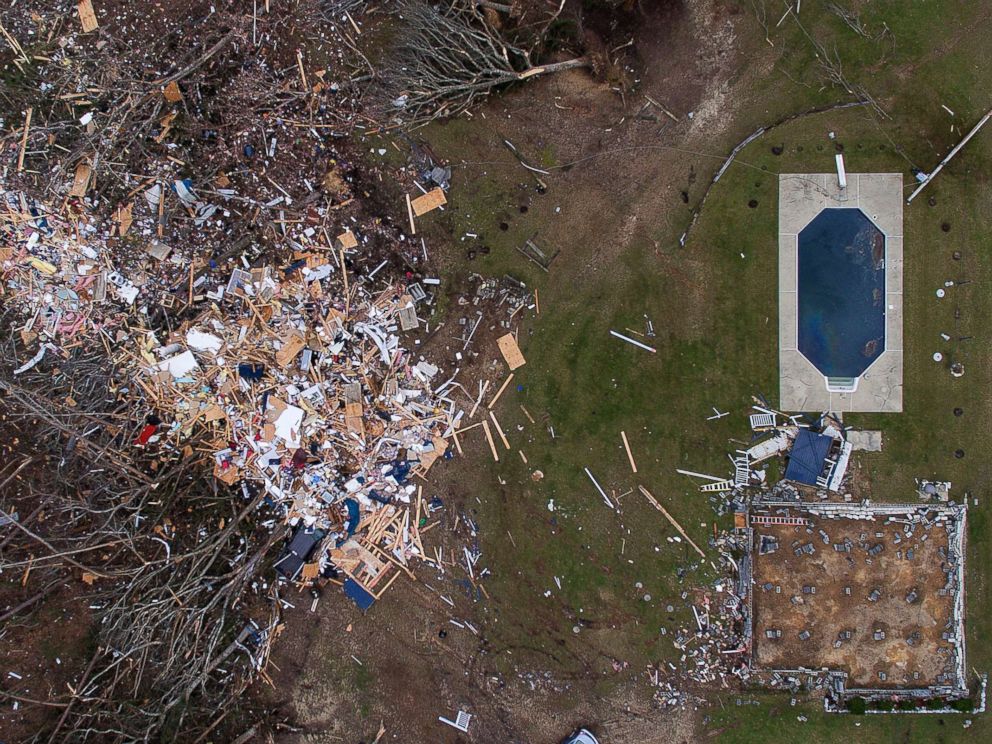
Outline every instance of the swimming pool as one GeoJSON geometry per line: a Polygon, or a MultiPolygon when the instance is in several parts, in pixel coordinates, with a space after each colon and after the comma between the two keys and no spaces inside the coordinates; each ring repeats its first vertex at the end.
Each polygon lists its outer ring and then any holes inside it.
{"type": "Polygon", "coordinates": [[[885,350],[885,235],[859,208],[825,208],[798,235],[798,349],[830,382],[835,380],[838,387],[851,386],[885,350]]]}

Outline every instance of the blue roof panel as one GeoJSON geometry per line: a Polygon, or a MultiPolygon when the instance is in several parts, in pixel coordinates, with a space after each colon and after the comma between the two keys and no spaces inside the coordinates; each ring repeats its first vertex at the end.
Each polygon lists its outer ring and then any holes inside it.
{"type": "Polygon", "coordinates": [[[802,429],[797,435],[791,451],[785,475],[786,479],[813,486],[817,485],[817,480],[824,470],[824,464],[833,441],[831,437],[802,429]]]}

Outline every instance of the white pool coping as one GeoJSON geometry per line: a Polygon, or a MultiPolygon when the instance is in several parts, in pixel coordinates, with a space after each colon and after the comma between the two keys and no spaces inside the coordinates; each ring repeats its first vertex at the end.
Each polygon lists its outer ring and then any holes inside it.
{"type": "Polygon", "coordinates": [[[902,175],[897,173],[847,173],[847,189],[840,190],[836,173],[781,174],[779,178],[779,336],[780,406],[782,410],[797,412],[901,412],[903,404],[903,199],[902,175]],[[828,391],[826,378],[798,349],[798,234],[823,208],[860,208],[885,235],[885,293],[886,309],[885,350],[858,379],[854,392],[828,391]]]}

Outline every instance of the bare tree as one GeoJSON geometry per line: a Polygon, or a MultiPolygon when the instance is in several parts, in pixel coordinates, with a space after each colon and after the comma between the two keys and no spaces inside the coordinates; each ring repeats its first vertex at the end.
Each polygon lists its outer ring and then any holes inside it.
{"type": "MultiPolygon", "coordinates": [[[[143,459],[131,445],[144,422],[134,409],[151,410],[152,401],[136,402],[116,393],[127,384],[127,373],[116,369],[100,344],[80,345],[15,376],[18,322],[9,306],[0,311],[0,421],[31,437],[21,461],[0,465],[0,513],[12,527],[0,543],[0,570],[32,568],[32,575],[42,577],[41,589],[0,616],[0,622],[12,622],[40,608],[49,594],[65,585],[66,576],[81,577],[97,622],[95,652],[71,695],[54,694],[47,704],[65,707],[54,729],[39,731],[33,742],[150,741],[168,728],[195,738],[218,708],[230,704],[264,667],[280,607],[277,593],[252,603],[250,585],[269,562],[287,529],[259,530],[256,517],[264,492],[242,500],[234,493],[220,491],[201,465],[163,453],[143,459]],[[218,516],[225,518],[221,530],[215,527],[218,516]],[[182,521],[186,529],[167,527],[182,521]]],[[[201,447],[198,433],[190,440],[201,447]]]]}
{"type": "Polygon", "coordinates": [[[856,34],[866,39],[872,38],[872,36],[861,22],[860,14],[833,3],[826,6],[830,12],[837,16],[856,34]]]}
{"type": "Polygon", "coordinates": [[[515,44],[489,22],[479,3],[468,0],[453,0],[436,8],[420,0],[407,0],[400,11],[403,23],[394,69],[389,77],[390,105],[400,121],[416,127],[438,117],[458,115],[498,88],[537,76],[591,65],[585,56],[548,64],[533,64],[534,49],[515,44]]]}

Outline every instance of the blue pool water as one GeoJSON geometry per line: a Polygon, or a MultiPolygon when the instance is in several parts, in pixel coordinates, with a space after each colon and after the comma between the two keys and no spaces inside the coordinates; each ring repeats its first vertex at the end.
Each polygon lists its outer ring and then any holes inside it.
{"type": "Polygon", "coordinates": [[[884,350],[885,319],[884,236],[859,208],[832,208],[824,210],[798,234],[798,345],[800,352],[827,377],[853,378],[861,375],[884,350]]]}

